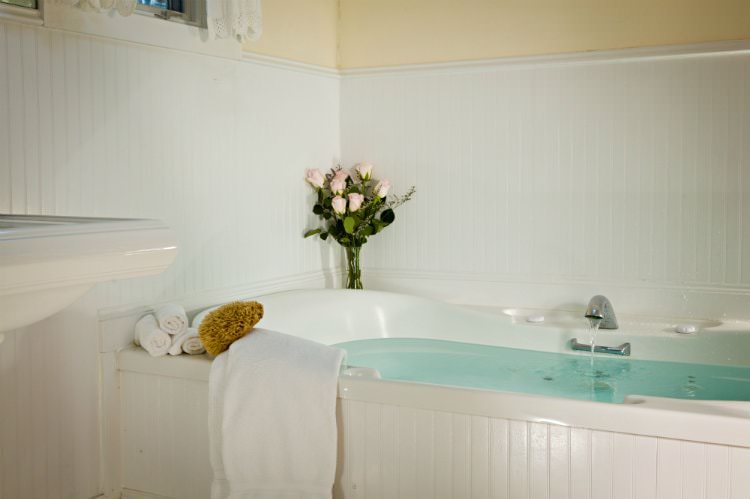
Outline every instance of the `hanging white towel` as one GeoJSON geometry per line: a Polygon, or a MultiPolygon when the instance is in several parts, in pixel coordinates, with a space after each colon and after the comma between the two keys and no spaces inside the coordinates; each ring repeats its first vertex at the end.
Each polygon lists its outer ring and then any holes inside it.
{"type": "Polygon", "coordinates": [[[206,351],[200,340],[197,328],[188,328],[182,333],[173,337],[172,338],[172,343],[168,352],[171,355],[178,355],[185,353],[192,355],[202,354],[206,351]]]}
{"type": "Polygon", "coordinates": [[[170,347],[172,339],[169,335],[160,329],[155,317],[151,314],[142,317],[136,324],[134,331],[134,340],[135,344],[140,346],[144,349],[151,355],[155,357],[166,355],[170,347]]]}
{"type": "Polygon", "coordinates": [[[331,499],[335,476],[337,445],[336,419],[335,414],[338,374],[344,351],[269,330],[257,329],[234,343],[214,360],[209,378],[209,416],[210,460],[214,470],[211,499],[331,499]]]}
{"type": "Polygon", "coordinates": [[[262,34],[262,17],[261,0],[207,0],[207,26],[211,38],[234,38],[241,43],[247,40],[257,40],[262,34]]]}
{"type": "Polygon", "coordinates": [[[155,315],[160,328],[167,333],[173,335],[181,335],[188,327],[189,323],[185,309],[180,305],[171,303],[161,306],[156,310],[155,315]]]}

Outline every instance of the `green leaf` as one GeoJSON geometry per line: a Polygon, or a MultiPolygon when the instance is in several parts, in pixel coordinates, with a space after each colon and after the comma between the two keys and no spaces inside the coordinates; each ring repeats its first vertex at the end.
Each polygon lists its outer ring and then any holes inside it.
{"type": "Polygon", "coordinates": [[[313,213],[317,215],[321,215],[323,212],[323,206],[319,204],[315,204],[312,211],[313,211],[313,213]]]}
{"type": "Polygon", "coordinates": [[[328,237],[329,234],[326,232],[324,232],[320,234],[320,239],[325,241],[328,237]]]}
{"type": "Polygon", "coordinates": [[[366,225],[362,230],[362,235],[367,236],[371,235],[374,233],[374,229],[372,225],[366,225]]]}
{"type": "Polygon", "coordinates": [[[304,234],[304,238],[305,238],[318,234],[322,232],[322,229],[318,228],[316,229],[309,230],[304,234]]]}
{"type": "Polygon", "coordinates": [[[332,216],[331,212],[327,210],[326,209],[323,213],[323,218],[327,220],[331,218],[332,216]]]}
{"type": "Polygon", "coordinates": [[[395,214],[393,210],[391,209],[387,209],[381,213],[380,216],[380,220],[386,224],[391,224],[395,219],[395,214]]]}
{"type": "Polygon", "coordinates": [[[347,234],[353,234],[356,223],[355,219],[351,216],[347,216],[344,220],[344,230],[345,230],[347,234]]]}

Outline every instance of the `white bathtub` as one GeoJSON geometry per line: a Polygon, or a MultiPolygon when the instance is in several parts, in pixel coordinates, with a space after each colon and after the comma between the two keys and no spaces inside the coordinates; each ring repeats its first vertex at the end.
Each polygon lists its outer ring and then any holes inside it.
{"type": "MultiPolygon", "coordinates": [[[[336,497],[415,498],[444,497],[569,497],[573,498],[632,497],[750,497],[750,403],[699,401],[632,396],[620,404],[382,380],[342,374],[339,384],[339,469],[335,493],[336,497]]],[[[416,297],[369,291],[318,290],[285,292],[259,297],[266,310],[261,326],[329,344],[382,337],[429,338],[555,352],[567,351],[570,338],[588,335],[581,314],[546,311],[544,324],[529,324],[524,320],[532,311],[497,308],[458,307],[416,297]]],[[[205,497],[209,481],[205,405],[206,383],[210,362],[206,357],[151,358],[140,350],[128,349],[119,353],[121,395],[122,485],[132,495],[178,497],[205,497]],[[153,414],[143,414],[144,403],[174,423],[160,433],[149,429],[153,414]],[[180,435],[196,434],[187,447],[180,435]]],[[[697,334],[686,336],[671,332],[670,321],[621,318],[619,331],[600,331],[596,342],[606,344],[632,343],[632,358],[750,366],[750,324],[702,322],[697,334]]]]}

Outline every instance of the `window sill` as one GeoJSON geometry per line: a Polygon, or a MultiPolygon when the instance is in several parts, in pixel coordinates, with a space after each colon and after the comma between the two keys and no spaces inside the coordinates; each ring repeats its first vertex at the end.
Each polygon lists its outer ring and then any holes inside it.
{"type": "Polygon", "coordinates": [[[39,9],[33,9],[24,7],[20,7],[6,4],[0,4],[0,21],[7,21],[20,23],[39,26],[43,25],[43,20],[41,12],[39,9]]]}

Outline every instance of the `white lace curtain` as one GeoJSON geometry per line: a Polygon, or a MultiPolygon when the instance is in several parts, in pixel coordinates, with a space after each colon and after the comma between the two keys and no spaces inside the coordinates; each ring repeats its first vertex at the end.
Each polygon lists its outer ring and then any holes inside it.
{"type": "Polygon", "coordinates": [[[62,3],[79,7],[84,10],[91,10],[95,11],[108,10],[116,10],[120,15],[127,16],[133,13],[137,4],[137,0],[57,0],[62,3]]]}
{"type": "MultiPolygon", "coordinates": [[[[233,38],[240,42],[248,40],[256,40],[260,37],[262,30],[262,17],[261,0],[206,0],[207,20],[207,28],[212,38],[233,38]]],[[[116,10],[120,15],[127,16],[134,12],[137,4],[137,0],[57,0],[63,3],[75,6],[85,10],[101,11],[116,10]]]]}
{"type": "Polygon", "coordinates": [[[261,0],[207,0],[207,19],[209,32],[213,38],[233,38],[240,42],[248,40],[256,40],[260,37],[262,30],[262,19],[261,0]]]}

